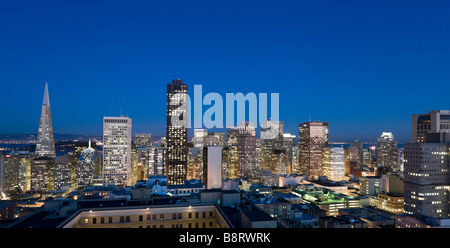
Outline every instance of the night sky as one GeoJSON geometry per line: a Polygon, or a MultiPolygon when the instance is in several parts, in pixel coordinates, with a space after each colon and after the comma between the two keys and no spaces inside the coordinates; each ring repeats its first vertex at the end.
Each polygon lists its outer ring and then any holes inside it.
{"type": "Polygon", "coordinates": [[[166,109],[166,84],[177,78],[182,79],[192,90],[195,84],[203,84],[203,93],[216,92],[225,97],[225,93],[280,93],[280,117],[285,123],[285,131],[298,135],[298,124],[310,119],[330,122],[330,139],[337,141],[347,141],[356,138],[375,141],[383,131],[391,131],[398,141],[410,140],[411,115],[438,109],[450,109],[448,95],[450,88],[450,1],[212,1],[16,1],[2,0],[0,4],[0,96],[1,111],[0,133],[37,133],[45,82],[49,84],[54,133],[102,135],[102,116],[127,115],[133,119],[133,133],[149,132],[156,136],[165,135],[166,109]]]}

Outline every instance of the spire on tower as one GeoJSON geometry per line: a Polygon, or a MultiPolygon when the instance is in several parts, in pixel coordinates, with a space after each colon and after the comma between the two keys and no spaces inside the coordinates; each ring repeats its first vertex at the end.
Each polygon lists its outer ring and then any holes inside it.
{"type": "Polygon", "coordinates": [[[45,88],[43,101],[43,105],[50,106],[49,97],[48,88],[48,84],[46,81],[45,88]]]}

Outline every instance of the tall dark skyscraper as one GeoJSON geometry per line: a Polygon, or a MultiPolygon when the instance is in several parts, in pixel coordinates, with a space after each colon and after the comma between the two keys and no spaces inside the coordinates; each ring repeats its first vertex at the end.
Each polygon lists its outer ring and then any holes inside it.
{"type": "Polygon", "coordinates": [[[255,127],[252,122],[241,122],[238,127],[239,132],[238,141],[238,157],[240,172],[240,176],[248,178],[256,177],[258,173],[256,165],[257,160],[256,147],[256,142],[255,127]]]}
{"type": "Polygon", "coordinates": [[[50,105],[48,89],[48,85],[46,82],[43,101],[40,120],[39,128],[38,133],[38,141],[36,145],[36,155],[39,157],[45,157],[56,158],[53,129],[52,124],[50,105]]]}
{"type": "Polygon", "coordinates": [[[329,131],[327,122],[309,122],[305,123],[299,124],[299,161],[301,169],[301,172],[307,175],[308,179],[318,179],[318,177],[323,175],[324,153],[325,149],[328,145],[328,131],[329,131]]]}
{"type": "Polygon", "coordinates": [[[187,137],[187,116],[188,86],[182,83],[181,79],[176,79],[172,81],[172,83],[167,85],[167,114],[166,137],[166,166],[165,171],[168,178],[168,184],[171,185],[183,184],[187,177],[188,154],[187,137]]]}

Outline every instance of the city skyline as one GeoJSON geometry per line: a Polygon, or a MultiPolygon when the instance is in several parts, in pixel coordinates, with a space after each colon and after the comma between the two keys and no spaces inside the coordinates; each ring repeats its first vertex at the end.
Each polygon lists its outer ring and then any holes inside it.
{"type": "MultiPolygon", "coordinates": [[[[282,246],[290,238],[296,238],[301,245],[317,244],[324,235],[318,229],[366,229],[391,230],[390,236],[404,245],[412,236],[398,229],[425,228],[429,230],[450,228],[450,108],[445,92],[450,91],[450,1],[425,2],[415,0],[382,1],[308,1],[288,0],[277,2],[264,0],[122,1],[5,1],[0,1],[0,72],[2,117],[0,124],[0,230],[27,229],[46,230],[38,239],[20,231],[25,240],[45,241],[50,229],[123,229],[122,236],[98,236],[103,247],[105,240],[132,242],[141,236],[146,244],[181,245],[233,245],[282,246]]],[[[360,242],[339,230],[332,241],[344,241],[347,245],[368,243],[368,237],[379,237],[380,232],[359,234],[366,241],[360,242]]],[[[7,235],[5,242],[14,241],[15,237],[7,235]]]]}
{"type": "Polygon", "coordinates": [[[25,7],[17,3],[2,2],[0,19],[4,24],[4,38],[0,42],[0,51],[4,56],[0,63],[0,80],[5,93],[0,101],[9,122],[0,124],[0,133],[36,133],[41,97],[37,92],[41,92],[44,83],[49,82],[52,105],[52,119],[55,133],[102,135],[102,117],[126,115],[134,119],[134,133],[151,133],[155,136],[165,136],[165,109],[160,104],[165,101],[165,86],[168,80],[179,78],[191,87],[201,83],[205,92],[227,93],[276,92],[280,94],[280,118],[285,124],[285,132],[295,134],[297,125],[310,119],[330,122],[330,141],[350,141],[356,138],[362,141],[375,141],[382,132],[392,132],[399,142],[408,142],[411,137],[410,122],[411,114],[427,113],[431,110],[448,109],[445,99],[423,93],[423,88],[448,90],[450,47],[450,38],[445,35],[449,16],[445,13],[450,3],[439,2],[432,6],[418,2],[375,4],[354,2],[319,4],[300,2],[288,2],[276,5],[269,2],[226,2],[199,2],[194,4],[146,3],[127,5],[117,2],[109,2],[108,11],[93,11],[102,4],[92,2],[92,8],[67,3],[39,4],[31,2],[25,7]],[[16,30],[27,30],[19,34],[16,30]]]}

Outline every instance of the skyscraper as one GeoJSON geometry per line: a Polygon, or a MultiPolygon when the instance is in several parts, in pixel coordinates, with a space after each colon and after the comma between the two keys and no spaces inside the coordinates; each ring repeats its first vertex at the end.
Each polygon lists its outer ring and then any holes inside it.
{"type": "Polygon", "coordinates": [[[231,179],[239,178],[240,176],[239,156],[238,154],[239,134],[239,130],[235,127],[231,127],[227,129],[227,139],[226,158],[226,168],[224,168],[224,174],[225,174],[227,178],[233,178],[231,179]]]}
{"type": "Polygon", "coordinates": [[[128,186],[131,174],[131,147],[132,145],[131,140],[132,118],[122,116],[120,117],[104,117],[103,122],[103,181],[105,185],[115,185],[128,186]]]}
{"type": "Polygon", "coordinates": [[[283,133],[284,123],[281,121],[273,121],[269,120],[262,123],[261,124],[260,142],[261,146],[261,169],[266,170],[270,170],[270,165],[272,158],[273,150],[279,150],[283,149],[283,133]]]}
{"type": "Polygon", "coordinates": [[[189,180],[191,179],[202,180],[203,166],[203,148],[205,145],[205,141],[208,134],[207,129],[194,129],[193,137],[192,139],[193,147],[189,146],[188,151],[188,164],[187,179],[189,180]]]}
{"type": "Polygon", "coordinates": [[[363,153],[364,151],[362,142],[359,142],[358,139],[355,139],[354,142],[350,142],[350,147],[353,147],[357,149],[358,150],[354,151],[358,153],[356,154],[351,155],[353,156],[352,159],[357,161],[357,167],[361,169],[363,169],[362,168],[364,164],[364,157],[363,153]]]}
{"type": "Polygon", "coordinates": [[[412,115],[412,122],[411,129],[412,131],[411,142],[426,142],[426,133],[441,133],[445,132],[446,133],[450,132],[450,110],[437,110],[435,111],[429,111],[429,113],[425,114],[416,115],[412,115]]]}
{"type": "Polygon", "coordinates": [[[343,147],[327,147],[326,150],[326,154],[324,164],[324,172],[323,174],[328,177],[329,180],[335,181],[339,181],[344,180],[345,174],[345,152],[343,147]]]}
{"type": "Polygon", "coordinates": [[[383,167],[388,168],[393,171],[397,171],[399,170],[398,161],[398,152],[397,143],[394,139],[394,136],[389,132],[383,132],[380,138],[378,138],[377,149],[377,164],[383,167]]]}
{"type": "Polygon", "coordinates": [[[49,96],[48,89],[48,85],[46,82],[45,88],[42,107],[39,127],[38,134],[38,140],[36,146],[36,155],[39,157],[45,157],[56,158],[54,139],[51,114],[49,96]]]}
{"type": "Polygon", "coordinates": [[[30,190],[35,191],[40,191],[55,190],[55,159],[48,157],[37,157],[31,161],[30,182],[30,190]]]}
{"type": "Polygon", "coordinates": [[[4,156],[3,177],[3,188],[2,188],[4,192],[8,192],[14,189],[19,183],[19,177],[20,159],[20,155],[13,151],[11,153],[4,156]]]}
{"type": "Polygon", "coordinates": [[[164,168],[165,162],[165,147],[150,147],[152,148],[148,148],[148,154],[147,175],[149,176],[153,176],[164,175],[165,173],[165,166],[164,168]]]}
{"type": "Polygon", "coordinates": [[[222,188],[222,147],[218,146],[205,146],[203,149],[203,166],[202,181],[207,189],[222,188]]]}
{"type": "Polygon", "coordinates": [[[323,175],[323,161],[325,149],[328,145],[328,135],[329,131],[327,122],[308,122],[299,124],[299,162],[301,169],[301,173],[306,174],[309,179],[318,179],[319,176],[323,175]]]}
{"type": "Polygon", "coordinates": [[[71,185],[70,177],[71,163],[71,156],[67,155],[63,155],[65,156],[59,156],[55,159],[54,180],[54,189],[57,190],[69,190],[71,185]]]}
{"type": "Polygon", "coordinates": [[[187,178],[188,155],[187,138],[187,117],[188,86],[182,83],[181,79],[174,79],[171,84],[167,84],[167,108],[166,139],[166,167],[165,172],[168,178],[168,184],[171,185],[183,184],[187,178]]]}
{"type": "Polygon", "coordinates": [[[423,115],[412,115],[412,143],[405,143],[403,152],[404,160],[404,209],[406,214],[419,214],[430,217],[437,218],[450,218],[450,213],[449,192],[450,176],[449,172],[450,166],[450,158],[449,153],[450,147],[448,130],[450,123],[450,112],[441,110],[439,111],[433,111],[423,115]]]}
{"type": "Polygon", "coordinates": [[[296,136],[288,133],[284,133],[283,136],[283,149],[285,150],[287,157],[287,163],[288,171],[289,173],[293,173],[297,171],[296,170],[294,163],[294,160],[296,156],[295,154],[296,140],[296,136]]]}
{"type": "Polygon", "coordinates": [[[429,143],[421,142],[419,143],[404,143],[405,162],[404,197],[405,204],[404,209],[406,214],[419,214],[436,218],[450,218],[450,206],[448,198],[450,189],[449,185],[450,181],[449,166],[449,143],[429,143]]]}
{"type": "Polygon", "coordinates": [[[255,129],[254,125],[250,122],[241,122],[238,127],[239,132],[238,141],[238,152],[240,172],[240,176],[250,178],[257,176],[257,171],[256,164],[257,160],[256,153],[256,142],[255,129]]]}
{"type": "Polygon", "coordinates": [[[224,147],[226,146],[225,137],[225,133],[221,132],[208,132],[206,136],[204,138],[204,145],[207,146],[217,146],[224,147]]]}
{"type": "Polygon", "coordinates": [[[208,134],[207,129],[194,129],[193,140],[193,145],[198,148],[203,149],[203,147],[205,143],[205,139],[208,134]]]}
{"type": "Polygon", "coordinates": [[[135,141],[136,147],[146,146],[147,147],[151,147],[152,145],[151,134],[147,134],[143,133],[141,134],[136,134],[135,137],[135,141]]]}
{"type": "Polygon", "coordinates": [[[78,187],[83,188],[84,188],[90,185],[95,175],[96,164],[96,160],[95,151],[91,146],[91,140],[89,140],[89,144],[88,148],[83,150],[81,153],[80,157],[77,164],[78,168],[78,187]]]}

